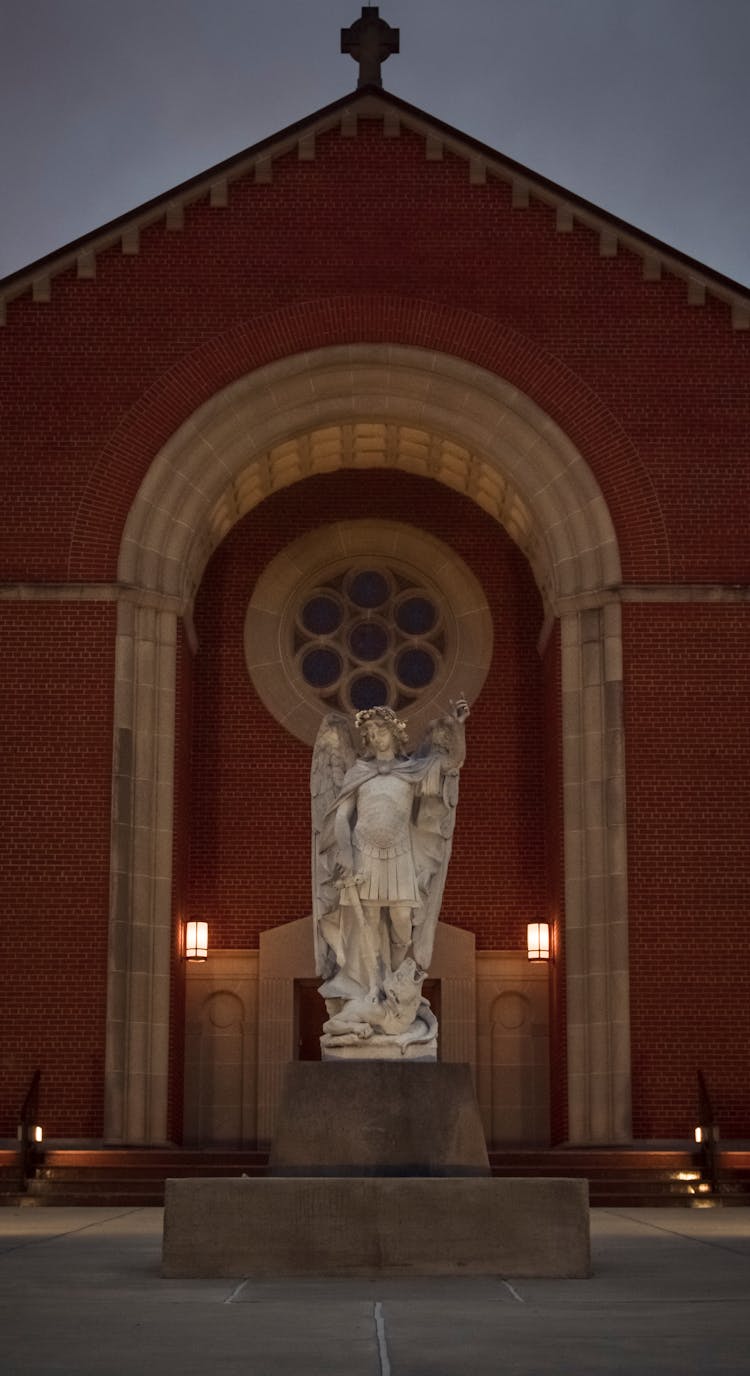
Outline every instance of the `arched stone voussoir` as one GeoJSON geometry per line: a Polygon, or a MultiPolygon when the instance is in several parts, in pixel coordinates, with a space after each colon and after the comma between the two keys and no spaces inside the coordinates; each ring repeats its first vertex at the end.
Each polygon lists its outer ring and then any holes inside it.
{"type": "MultiPolygon", "coordinates": [[[[118,575],[123,581],[174,595],[174,565],[182,563],[179,594],[188,602],[198,587],[207,558],[227,532],[228,524],[270,493],[314,473],[349,466],[386,466],[418,472],[407,442],[411,432],[432,436],[432,454],[424,474],[475,497],[480,474],[494,472],[500,484],[510,483],[527,514],[525,537],[535,550],[532,567],[547,600],[603,587],[605,565],[611,587],[616,536],[608,509],[593,474],[567,436],[535,402],[505,380],[453,356],[420,349],[399,349],[396,364],[387,346],[351,345],[345,351],[323,349],[267,366],[232,383],[197,409],[161,448],[144,479],[126,523],[118,575]],[[324,469],[310,460],[309,447],[330,429],[333,436],[324,469]],[[152,556],[161,548],[165,555],[163,574],[152,556]]],[[[509,520],[508,503],[498,503],[497,518],[522,547],[517,519],[509,520]]]]}

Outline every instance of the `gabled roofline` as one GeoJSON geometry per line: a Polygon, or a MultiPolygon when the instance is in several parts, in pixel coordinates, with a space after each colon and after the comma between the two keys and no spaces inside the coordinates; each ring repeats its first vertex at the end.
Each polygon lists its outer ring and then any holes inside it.
{"type": "Polygon", "coordinates": [[[555,202],[562,203],[581,212],[580,217],[584,222],[589,215],[608,224],[622,233],[623,238],[636,238],[660,256],[677,260],[700,276],[707,277],[750,299],[750,289],[675,248],[545,177],[433,116],[425,113],[388,92],[388,99],[403,110],[405,114],[425,120],[445,134],[447,143],[456,140],[473,150],[488,162],[499,162],[519,179],[525,181],[532,192],[546,191],[555,202]]]}
{"type": "Polygon", "coordinates": [[[199,190],[201,195],[205,184],[211,184],[232,170],[237,163],[254,162],[260,159],[278,144],[295,141],[302,132],[346,108],[361,94],[358,90],[248,147],[149,200],[56,249],[0,280],[0,291],[19,280],[34,275],[54,263],[57,258],[75,253],[86,247],[94,240],[121,230],[135,220],[139,220],[149,212],[190,197],[192,192],[199,190]]]}
{"type": "Polygon", "coordinates": [[[367,86],[358,89],[76,239],[0,279],[0,297],[7,301],[32,288],[36,300],[49,300],[49,279],[77,264],[80,277],[95,276],[94,255],[122,239],[124,252],[136,252],[138,230],[162,218],[174,216],[173,228],[180,228],[183,206],[210,193],[213,204],[225,204],[226,183],[255,170],[256,181],[269,181],[272,161],[298,147],[301,159],[306,137],[314,151],[314,136],[349,120],[348,133],[356,133],[356,117],[381,118],[395,114],[405,126],[433,141],[433,157],[442,157],[442,147],[470,162],[471,182],[484,182],[488,174],[513,185],[515,205],[526,205],[529,194],[557,208],[559,230],[572,230],[574,219],[610,240],[601,249],[603,256],[614,256],[618,242],[644,259],[644,277],[659,279],[662,266],[688,283],[689,299],[699,305],[706,289],[732,307],[735,327],[750,328],[750,289],[557,184],[494,149],[379,87],[367,86]],[[125,246],[128,232],[135,247],[125,246]]]}

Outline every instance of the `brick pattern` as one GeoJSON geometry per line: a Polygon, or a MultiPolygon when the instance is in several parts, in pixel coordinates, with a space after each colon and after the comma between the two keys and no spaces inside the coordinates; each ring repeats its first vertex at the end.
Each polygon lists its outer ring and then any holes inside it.
{"type": "MultiPolygon", "coordinates": [[[[409,132],[386,140],[381,124],[361,121],[356,139],[329,133],[317,139],[315,162],[279,159],[270,184],[233,183],[224,209],[205,200],[187,208],[182,232],[155,223],[141,233],[138,256],[113,248],[99,255],[94,279],[55,277],[49,301],[13,300],[0,341],[3,580],[113,579],[125,513],[158,447],[203,400],[244,372],[287,354],[343,342],[397,342],[444,350],[505,376],[546,410],[578,446],[599,481],[617,528],[626,580],[743,583],[750,579],[747,532],[750,332],[731,331],[725,305],[689,306],[683,281],[644,281],[640,259],[626,251],[601,259],[596,235],[581,226],[556,234],[554,209],[535,201],[513,210],[509,188],[493,180],[472,186],[462,160],[425,161],[423,140],[409,132]]],[[[541,722],[559,721],[550,647],[543,688],[534,646],[540,610],[526,567],[502,533],[465,500],[429,486],[401,475],[374,473],[306,484],[271,499],[239,525],[213,560],[201,596],[192,761],[187,762],[189,671],[181,650],[175,874],[180,875],[175,911],[211,917],[218,945],[254,944],[260,929],[307,911],[306,752],[261,713],[241,661],[241,613],[254,577],[272,552],[313,522],[374,508],[402,520],[412,510],[473,565],[492,599],[498,632],[494,670],[475,711],[445,915],[476,930],[480,945],[521,946],[525,919],[560,892],[554,814],[541,821],[541,722]],[[277,828],[283,823],[291,838],[294,865],[278,867],[277,828]]],[[[683,1133],[691,1128],[695,1066],[701,1064],[715,1093],[725,1133],[747,1132],[747,909],[747,613],[741,607],[626,607],[626,684],[636,1133],[647,1136],[683,1133]]],[[[42,1111],[51,1133],[85,1136],[100,1132],[108,886],[114,607],[102,605],[2,604],[3,627],[3,921],[7,932],[0,1135],[14,1133],[17,1108],[34,1066],[43,1067],[42,1111]]],[[[561,1135],[564,1004],[562,968],[556,966],[556,1121],[561,1135]]],[[[544,754],[549,799],[558,792],[553,737],[544,754]]],[[[174,1003],[172,1067],[179,1064],[179,1003],[174,1003]]],[[[171,1124],[179,1121],[179,1085],[173,1074],[171,1124]]]]}
{"type": "Polygon", "coordinates": [[[0,700],[0,794],[4,808],[0,860],[3,937],[3,995],[0,1007],[0,1136],[15,1136],[18,1114],[33,1070],[42,1070],[40,1112],[47,1135],[101,1135],[108,926],[113,675],[115,612],[113,605],[1,603],[0,608],[0,656],[5,680],[0,700]]]}
{"type": "Polygon", "coordinates": [[[293,153],[275,163],[270,186],[244,178],[230,185],[227,208],[212,207],[207,199],[186,208],[184,230],[174,233],[161,222],[144,229],[137,257],[113,247],[99,255],[95,280],[79,280],[72,271],[55,279],[51,302],[12,301],[0,343],[0,369],[14,378],[3,431],[12,473],[7,509],[11,519],[3,577],[113,577],[121,523],[154,450],[201,401],[242,372],[288,353],[350,340],[395,341],[441,348],[501,373],[536,399],[565,429],[595,470],[620,532],[626,578],[739,581],[747,577],[748,554],[739,493],[746,490],[745,440],[750,400],[737,383],[747,366],[750,335],[729,328],[727,306],[710,298],[700,310],[688,305],[684,283],[667,275],[661,282],[643,281],[641,259],[626,251],[602,260],[596,234],[579,225],[566,235],[555,232],[555,210],[532,199],[526,210],[512,210],[510,190],[500,182],[470,185],[463,161],[449,154],[440,162],[425,162],[423,140],[411,133],[386,140],[380,123],[363,121],[356,140],[331,132],[318,139],[315,162],[299,163],[293,153]],[[706,499],[696,504],[684,474],[693,474],[706,499]],[[55,511],[47,503],[50,468],[57,478],[55,511]]]}
{"type": "Polygon", "coordinates": [[[470,721],[468,759],[461,778],[461,799],[443,911],[444,919],[475,932],[479,948],[525,949],[525,923],[545,908],[543,850],[541,728],[541,667],[535,647],[541,620],[541,604],[524,559],[505,535],[470,501],[427,480],[381,472],[366,475],[347,472],[309,480],[270,498],[236,526],[209,564],[195,608],[200,649],[195,662],[194,734],[188,915],[210,920],[212,946],[255,947],[260,931],[309,913],[309,775],[311,752],[269,717],[250,684],[243,653],[243,619],[255,579],[277,551],[312,527],[339,519],[372,516],[401,520],[419,512],[419,524],[452,545],[481,581],[495,618],[494,662],[470,721]]]}
{"type": "Polygon", "coordinates": [[[747,1048],[750,1041],[750,960],[748,956],[748,912],[750,908],[750,801],[747,772],[750,744],[747,686],[750,676],[750,607],[680,605],[624,608],[625,692],[629,834],[629,873],[634,1103],[634,1134],[644,1138],[692,1134],[697,1110],[696,1070],[703,1069],[724,1137],[746,1136],[750,1119],[750,1081],[747,1070],[747,1048]]]}

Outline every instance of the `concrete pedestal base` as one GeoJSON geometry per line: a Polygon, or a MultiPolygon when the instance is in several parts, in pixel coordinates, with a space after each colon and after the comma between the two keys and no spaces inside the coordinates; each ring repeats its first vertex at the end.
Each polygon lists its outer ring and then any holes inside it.
{"type": "Polygon", "coordinates": [[[563,1179],[402,1178],[176,1179],[166,1181],[163,1269],[164,1277],[204,1278],[216,1277],[484,1275],[579,1278],[590,1274],[587,1182],[563,1179]]]}
{"type": "Polygon", "coordinates": [[[484,1134],[469,1067],[461,1064],[358,1061],[343,1063],[292,1062],[287,1066],[282,1102],[270,1156],[271,1175],[321,1176],[489,1176],[490,1171],[484,1134]]]}

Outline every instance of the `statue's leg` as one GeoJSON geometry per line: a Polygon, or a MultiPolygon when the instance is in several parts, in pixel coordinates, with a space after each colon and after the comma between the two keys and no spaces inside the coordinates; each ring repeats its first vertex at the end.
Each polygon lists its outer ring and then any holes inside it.
{"type": "Polygon", "coordinates": [[[367,900],[362,903],[363,916],[371,935],[371,948],[375,955],[377,963],[375,968],[369,970],[368,988],[382,985],[384,980],[391,971],[390,962],[390,952],[387,928],[382,916],[382,907],[380,903],[367,900]]]}
{"type": "Polygon", "coordinates": [[[408,953],[412,939],[412,907],[407,904],[396,903],[389,906],[391,936],[390,941],[391,965],[393,971],[397,970],[408,953]]]}

